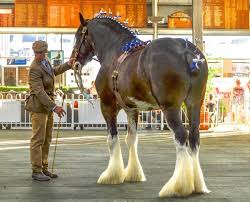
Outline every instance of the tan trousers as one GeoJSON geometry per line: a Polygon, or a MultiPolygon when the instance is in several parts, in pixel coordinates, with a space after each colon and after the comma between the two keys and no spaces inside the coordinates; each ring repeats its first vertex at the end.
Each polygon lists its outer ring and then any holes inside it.
{"type": "Polygon", "coordinates": [[[52,138],[53,122],[53,114],[52,112],[48,114],[31,112],[32,130],[32,135],[30,145],[30,156],[32,167],[33,172],[39,172],[43,170],[47,170],[48,168],[48,161],[49,149],[52,138]]]}

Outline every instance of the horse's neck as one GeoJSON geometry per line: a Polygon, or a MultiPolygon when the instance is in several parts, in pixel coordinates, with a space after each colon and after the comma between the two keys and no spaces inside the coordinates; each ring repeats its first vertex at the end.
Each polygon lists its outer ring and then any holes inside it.
{"type": "MultiPolygon", "coordinates": [[[[109,62],[111,63],[118,58],[121,53],[122,55],[122,47],[126,41],[128,41],[130,37],[125,37],[121,38],[121,36],[117,34],[112,33],[100,36],[98,33],[93,33],[94,42],[95,44],[96,54],[100,63],[104,62],[107,60],[111,61],[109,62]]],[[[104,33],[106,32],[101,32],[104,33]]]]}
{"type": "Polygon", "coordinates": [[[122,52],[121,47],[122,47],[122,43],[120,42],[121,43],[113,44],[108,44],[101,47],[97,47],[97,55],[100,57],[98,58],[100,61],[104,61],[109,60],[111,62],[117,59],[122,52]]]}

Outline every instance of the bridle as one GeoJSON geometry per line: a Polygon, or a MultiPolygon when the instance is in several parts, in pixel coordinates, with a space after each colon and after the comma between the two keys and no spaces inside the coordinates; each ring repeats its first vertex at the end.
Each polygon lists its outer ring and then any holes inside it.
{"type": "MultiPolygon", "coordinates": [[[[73,63],[73,67],[75,79],[76,82],[78,87],[83,95],[86,95],[86,99],[93,105],[93,103],[89,100],[89,96],[84,90],[84,88],[82,78],[82,69],[83,67],[79,61],[76,61],[73,63]]],[[[74,46],[74,58],[77,60],[77,58],[86,58],[88,55],[88,51],[86,51],[83,55],[80,51],[83,44],[87,43],[86,46],[86,47],[91,48],[93,48],[91,44],[87,41],[86,40],[87,27],[85,25],[82,30],[82,36],[78,47],[74,46]]]]}
{"type": "Polygon", "coordinates": [[[75,54],[74,57],[77,58],[78,56],[83,57],[85,57],[86,54],[82,54],[80,51],[82,44],[85,42],[87,30],[87,29],[86,25],[85,27],[83,27],[82,31],[82,35],[80,43],[78,48],[77,49],[75,44],[74,50],[75,54]]]}

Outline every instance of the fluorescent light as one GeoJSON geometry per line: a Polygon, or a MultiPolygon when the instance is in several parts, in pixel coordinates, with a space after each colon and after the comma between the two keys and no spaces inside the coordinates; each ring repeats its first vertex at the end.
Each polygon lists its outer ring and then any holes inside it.
{"type": "Polygon", "coordinates": [[[0,14],[12,14],[12,9],[0,9],[0,14]]]}

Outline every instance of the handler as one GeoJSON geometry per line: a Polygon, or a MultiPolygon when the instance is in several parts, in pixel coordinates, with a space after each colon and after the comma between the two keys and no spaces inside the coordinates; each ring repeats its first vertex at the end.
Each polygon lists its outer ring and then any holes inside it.
{"type": "Polygon", "coordinates": [[[48,161],[49,149],[52,138],[53,122],[53,111],[60,117],[62,117],[66,114],[62,107],[56,105],[54,101],[54,90],[55,76],[61,74],[70,69],[75,59],[72,58],[66,63],[53,68],[52,67],[45,54],[48,52],[48,44],[44,41],[34,41],[32,48],[34,52],[35,57],[30,67],[29,76],[28,81],[29,79],[30,95],[26,101],[26,109],[30,112],[32,124],[32,135],[30,145],[30,158],[32,166],[32,179],[40,181],[47,181],[53,178],[57,178],[58,176],[48,170],[48,161]]]}

